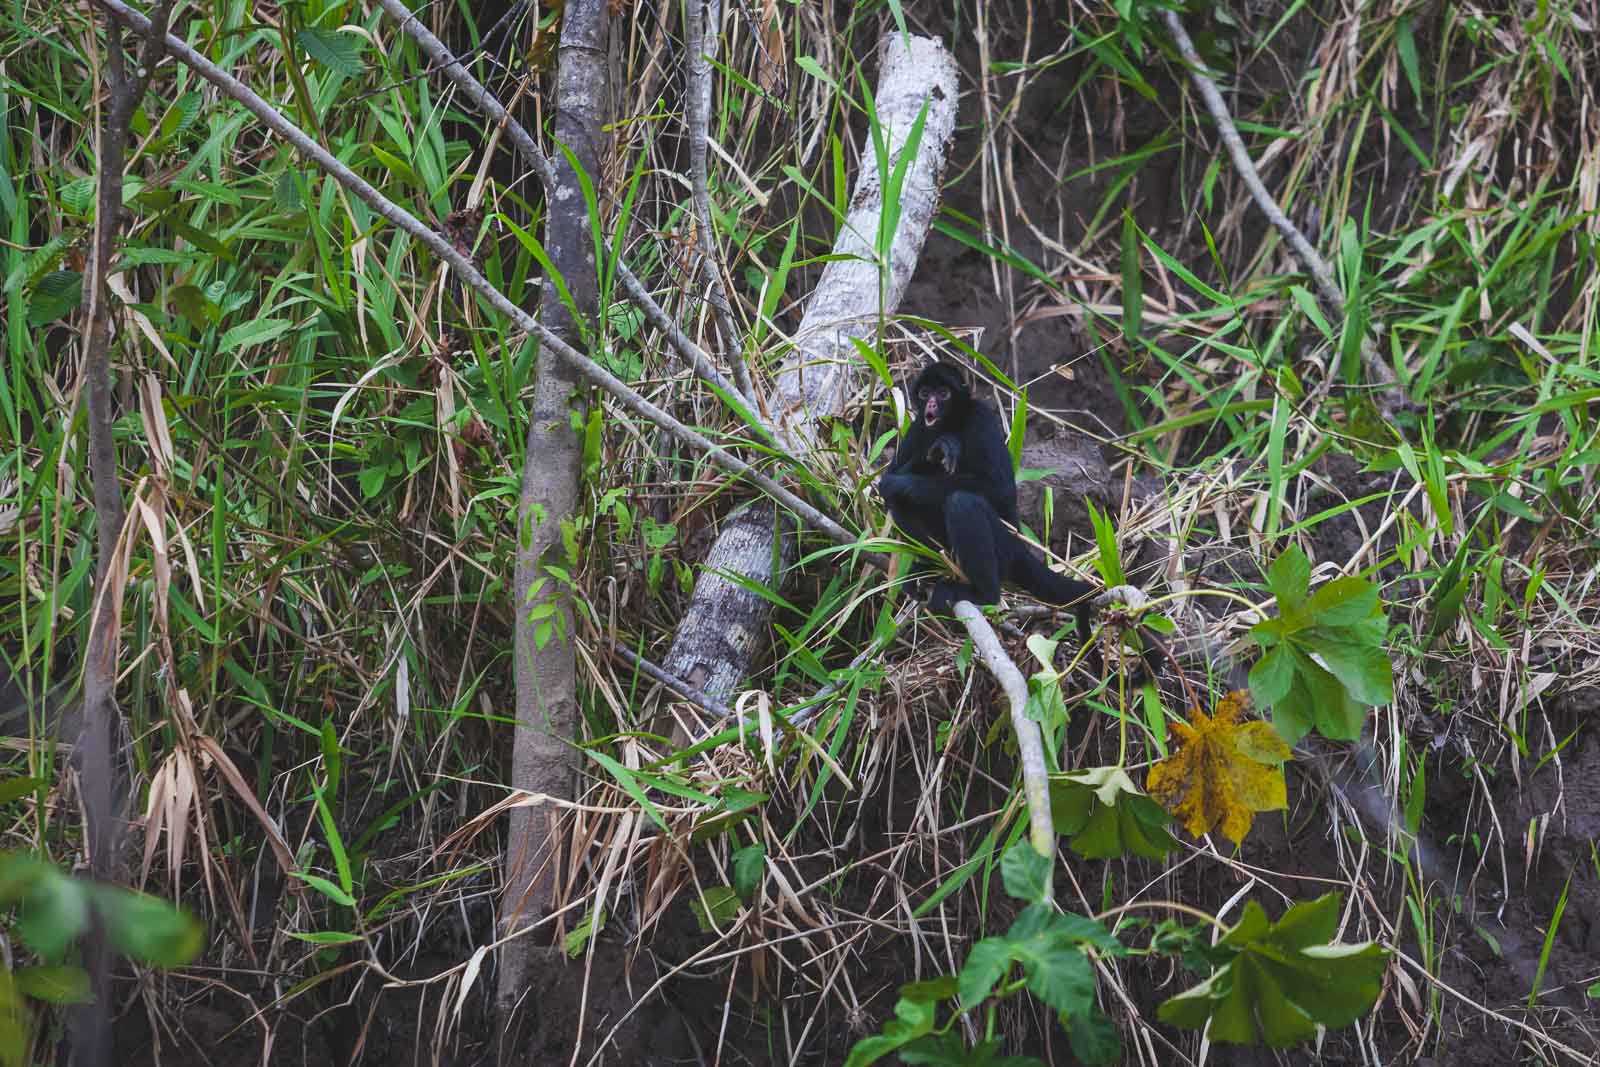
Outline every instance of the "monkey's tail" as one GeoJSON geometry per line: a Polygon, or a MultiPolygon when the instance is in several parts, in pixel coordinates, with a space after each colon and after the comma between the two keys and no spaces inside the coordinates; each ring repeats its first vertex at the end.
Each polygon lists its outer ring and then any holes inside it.
{"type": "Polygon", "coordinates": [[[1046,563],[1028,551],[1021,551],[1014,561],[1010,577],[1013,582],[1044,602],[1073,608],[1088,607],[1087,599],[1099,591],[1099,587],[1058,573],[1050,569],[1046,563]]]}

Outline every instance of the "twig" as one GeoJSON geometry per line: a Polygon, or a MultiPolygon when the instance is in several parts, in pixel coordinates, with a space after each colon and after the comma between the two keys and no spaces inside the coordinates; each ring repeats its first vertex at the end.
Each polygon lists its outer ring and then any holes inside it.
{"type": "MultiPolygon", "coordinates": [[[[529,133],[500,103],[399,0],[379,0],[384,9],[485,116],[503,127],[513,144],[547,189],[554,188],[554,172],[549,160],[529,133]]],[[[690,364],[699,378],[731,395],[745,395],[738,385],[730,381],[719,372],[708,354],[695,343],[655,300],[619,255],[615,258],[617,273],[630,300],[644,312],[646,318],[690,364]]],[[[749,412],[761,431],[775,444],[782,440],[775,428],[758,410],[749,412]]]]}
{"type": "MultiPolygon", "coordinates": [[[[523,329],[538,336],[542,344],[629,408],[686,444],[698,449],[724,470],[747,479],[829,538],[844,544],[854,543],[857,538],[789,490],[654,405],[608,371],[572,347],[495,288],[452,243],[394,203],[314,141],[247,86],[169,33],[165,39],[169,52],[241,105],[287,142],[370,206],[374,211],[421,242],[496,309],[523,329]]],[[[135,31],[147,32],[151,22],[120,0],[95,0],[102,7],[135,31]]],[[[863,557],[882,567],[883,563],[865,553],[863,557]]]]}
{"type": "Polygon", "coordinates": [[[735,380],[746,397],[755,398],[737,326],[734,321],[722,279],[722,269],[714,235],[707,176],[707,139],[709,135],[712,84],[711,67],[717,48],[721,9],[717,0],[686,0],[685,22],[688,66],[688,116],[692,197],[701,264],[709,291],[709,298],[735,380]]]}
{"type": "MultiPolygon", "coordinates": [[[[1163,13],[1168,28],[1229,154],[1232,161],[1255,201],[1273,227],[1283,236],[1301,266],[1311,277],[1320,298],[1331,315],[1342,323],[1346,316],[1345,300],[1334,279],[1331,268],[1296,226],[1291,222],[1264,185],[1211,75],[1188,35],[1177,12],[1168,8],[1163,13]]],[[[1405,407],[1406,402],[1391,368],[1380,359],[1370,338],[1364,336],[1361,345],[1362,361],[1384,386],[1379,405],[1386,417],[1405,407]]]]}
{"type": "MultiPolygon", "coordinates": [[[[1005,652],[995,632],[976,606],[965,600],[954,603],[953,613],[964,623],[980,657],[1002,686],[1007,697],[1023,775],[1024,793],[1030,817],[1030,842],[1037,853],[1054,861],[1055,837],[1049,794],[1047,765],[1039,726],[1027,715],[1027,684],[1022,674],[1005,652]]],[[[1047,882],[1046,893],[1048,899],[1051,889],[1047,882]]]]}
{"type": "Polygon", "coordinates": [[[614,639],[609,640],[611,650],[626,662],[659,683],[718,718],[735,718],[737,713],[726,704],[706,694],[686,681],[660,667],[651,661],[640,656],[614,639]]]}

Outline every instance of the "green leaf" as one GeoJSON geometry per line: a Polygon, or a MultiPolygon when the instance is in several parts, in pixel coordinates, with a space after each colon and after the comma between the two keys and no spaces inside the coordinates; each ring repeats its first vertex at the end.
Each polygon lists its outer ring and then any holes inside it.
{"type": "Polygon", "coordinates": [[[1268,585],[1278,602],[1280,612],[1285,615],[1291,614],[1305,602],[1311,574],[1311,563],[1299,546],[1292,545],[1274,561],[1267,575],[1268,585]]]}
{"type": "Polygon", "coordinates": [[[28,305],[27,320],[30,326],[37,327],[47,325],[76,310],[82,304],[83,288],[83,277],[80,272],[69,270],[58,270],[47,273],[41,277],[31,293],[28,305]]]}
{"type": "Polygon", "coordinates": [[[60,1004],[92,1003],[93,997],[87,974],[82,968],[72,965],[40,965],[16,969],[13,975],[17,990],[38,1000],[60,1004]]]}
{"type": "Polygon", "coordinates": [[[1078,1060],[1086,1064],[1107,1064],[1117,1062],[1122,1056],[1122,1043],[1120,1034],[1114,1022],[1103,1012],[1096,1008],[1087,1012],[1076,1014],[1063,1021],[1067,1028],[1069,1040],[1073,1054],[1078,1060]]]}
{"type": "Polygon", "coordinates": [[[87,886],[50,866],[45,874],[29,886],[16,927],[22,941],[45,961],[54,962],[60,959],[70,942],[86,930],[89,923],[89,902],[87,886]]]}
{"type": "Polygon", "coordinates": [[[296,42],[310,57],[323,66],[351,78],[359,77],[366,69],[360,55],[365,41],[354,34],[334,31],[311,27],[305,27],[296,34],[296,42]]]}
{"type": "Polygon", "coordinates": [[[353,907],[356,902],[353,897],[331,881],[320,876],[303,872],[291,872],[293,876],[305,882],[318,890],[330,899],[346,907],[353,907]]]}
{"type": "Polygon", "coordinates": [[[761,883],[765,870],[765,851],[762,844],[755,843],[735,851],[732,858],[733,876],[733,885],[741,900],[748,902],[754,895],[761,883]]]}
{"type": "Polygon", "coordinates": [[[343,945],[364,940],[359,934],[346,931],[329,931],[305,932],[287,931],[288,935],[303,942],[326,947],[343,945]]]}
{"type": "Polygon", "coordinates": [[[735,890],[728,886],[712,886],[704,891],[703,898],[691,899],[690,904],[700,930],[705,933],[712,933],[719,929],[724,929],[736,919],[740,900],[735,890]]]}
{"type": "Polygon", "coordinates": [[[1178,845],[1167,828],[1171,818],[1163,808],[1143,793],[1121,767],[1109,766],[1051,779],[1051,810],[1057,832],[1068,836],[1070,848],[1089,859],[1112,859],[1132,854],[1159,860],[1178,845]]]}
{"type": "Polygon", "coordinates": [[[1279,602],[1281,616],[1258,623],[1250,633],[1266,652],[1250,671],[1250,688],[1257,704],[1272,711],[1273,722],[1284,739],[1292,745],[1313,729],[1332,739],[1351,740],[1359,738],[1368,706],[1382,706],[1393,701],[1393,667],[1385,646],[1388,625],[1377,586],[1366,578],[1336,577],[1306,597],[1311,567],[1300,549],[1291,547],[1274,562],[1267,579],[1279,602]]]}
{"type": "Polygon", "coordinates": [[[1293,907],[1274,925],[1255,901],[1247,902],[1241,920],[1216,946],[1237,953],[1202,984],[1163,1003],[1158,1011],[1161,1021],[1191,1029],[1208,1026],[1207,1035],[1213,1041],[1252,1045],[1262,1042],[1281,1048],[1315,1037],[1317,1025],[1337,1030],[1364,1016],[1376,1001],[1390,953],[1374,943],[1324,944],[1337,928],[1341,895],[1334,893],[1293,907]]]}
{"type": "Polygon", "coordinates": [[[885,1023],[881,1033],[860,1040],[851,1049],[845,1062],[845,1067],[865,1067],[894,1052],[922,1036],[931,1033],[935,1024],[936,1007],[933,1002],[913,1000],[902,997],[895,1003],[895,1017],[885,1023]]]}
{"type": "Polygon", "coordinates": [[[18,799],[36,793],[50,784],[47,779],[35,777],[21,777],[0,784],[0,804],[10,803],[18,799]]]}
{"type": "Polygon", "coordinates": [[[139,961],[169,968],[185,965],[199,955],[205,944],[204,928],[197,920],[165,899],[117,887],[99,885],[91,887],[95,905],[99,910],[112,944],[124,955],[139,961]]]}
{"type": "Polygon", "coordinates": [[[1125,339],[1131,343],[1137,339],[1142,324],[1142,278],[1139,252],[1141,248],[1137,226],[1131,212],[1124,211],[1121,241],[1122,302],[1122,332],[1125,339]]]}
{"type": "Polygon", "coordinates": [[[962,1009],[970,1010],[982,1002],[1014,963],[1021,963],[1027,988],[1057,1012],[1074,1013],[1088,1010],[1093,1003],[1094,972],[1085,948],[1094,947],[1108,953],[1122,953],[1121,944],[1096,920],[1056,911],[1050,904],[1029,904],[1005,935],[983,939],[974,945],[958,977],[962,1009]]]}
{"type": "Polygon", "coordinates": [[[1053,872],[1053,864],[1050,857],[1041,856],[1027,841],[1019,841],[1002,855],[1001,866],[1002,880],[1008,894],[1016,899],[1028,902],[1037,902],[1046,899],[1053,872]]]}
{"type": "Polygon", "coordinates": [[[286,332],[295,324],[289,319],[261,318],[243,322],[227,330],[218,342],[217,355],[226,355],[238,349],[268,343],[286,332]]]}

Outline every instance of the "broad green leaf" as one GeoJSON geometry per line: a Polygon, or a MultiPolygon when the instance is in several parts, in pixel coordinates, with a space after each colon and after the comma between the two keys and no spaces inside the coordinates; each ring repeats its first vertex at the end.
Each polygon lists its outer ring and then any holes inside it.
{"type": "Polygon", "coordinates": [[[305,52],[323,66],[349,77],[359,77],[366,67],[360,58],[364,40],[354,34],[310,27],[300,29],[296,36],[296,41],[305,52]]]}
{"type": "Polygon", "coordinates": [[[305,882],[335,902],[346,907],[353,907],[356,902],[352,896],[332,881],[320,876],[302,872],[291,872],[293,876],[305,882]]]}
{"type": "Polygon", "coordinates": [[[1198,986],[1161,1004],[1159,1019],[1184,1028],[1206,1027],[1211,1041],[1250,1045],[1262,1042],[1281,1048],[1315,1037],[1317,1025],[1340,1029],[1366,1014],[1376,1000],[1390,953],[1376,944],[1325,944],[1337,929],[1340,895],[1328,894],[1313,901],[1294,905],[1277,924],[1270,923],[1258,903],[1247,902],[1240,922],[1217,945],[1218,950],[1231,950],[1236,954],[1198,986]]]}
{"type": "Polygon", "coordinates": [[[895,1017],[885,1023],[881,1033],[858,1041],[850,1051],[845,1062],[845,1067],[866,1067],[932,1031],[935,1023],[936,1007],[934,1002],[907,999],[903,997],[895,1002],[895,1017]]]}
{"type": "Polygon", "coordinates": [[[690,905],[701,931],[707,933],[726,928],[736,918],[740,901],[738,895],[731,886],[713,886],[704,891],[703,898],[691,899],[690,905]]]}
{"type": "Polygon", "coordinates": [[[1076,1014],[1064,1020],[1073,1055],[1084,1064],[1107,1064],[1117,1062],[1122,1056],[1122,1043],[1120,1033],[1112,1019],[1103,1012],[1095,1008],[1089,1011],[1076,1014]]]}
{"type": "Polygon", "coordinates": [[[205,944],[205,929],[199,921],[163,898],[116,887],[94,885],[92,892],[112,943],[122,954],[138,961],[168,968],[187,964],[199,955],[205,944]]]}
{"type": "Polygon", "coordinates": [[[1299,546],[1290,545],[1272,564],[1267,575],[1268,585],[1278,602],[1280,613],[1288,616],[1305,602],[1311,574],[1311,563],[1299,546]]]}
{"type": "Polygon", "coordinates": [[[1337,577],[1305,596],[1311,566],[1298,548],[1289,548],[1273,563],[1268,582],[1278,598],[1282,615],[1257,624],[1250,633],[1266,651],[1250,672],[1250,688],[1259,705],[1272,711],[1273,722],[1282,738],[1292,745],[1313,729],[1332,739],[1347,740],[1359,738],[1369,706],[1380,706],[1393,701],[1393,667],[1386,650],[1387,623],[1377,585],[1363,578],[1337,577]]]}
{"type": "Polygon", "coordinates": [[[1140,790],[1121,767],[1108,766],[1050,779],[1051,809],[1056,831],[1069,837],[1069,846],[1085,858],[1100,859],[1120,858],[1131,853],[1151,859],[1161,859],[1178,844],[1166,828],[1171,816],[1140,790]]]}
{"type": "Polygon", "coordinates": [[[88,928],[89,920],[88,886],[51,867],[48,875],[33,883],[27,892],[21,913],[16,922],[16,929],[23,942],[44,961],[55,962],[61,958],[69,943],[88,928]]]}
{"type": "Polygon", "coordinates": [[[16,969],[13,975],[17,990],[37,1000],[60,1004],[92,1003],[93,997],[86,971],[76,965],[40,965],[16,969]]]}
{"type": "Polygon", "coordinates": [[[1109,953],[1121,953],[1121,945],[1099,922],[1077,915],[1057,912],[1050,904],[1036,903],[1028,906],[1004,935],[983,939],[974,945],[958,977],[961,1003],[966,1011],[981,1003],[1014,963],[1021,964],[1027,988],[1056,1011],[1070,1014],[1088,1010],[1093,1003],[1094,973],[1085,949],[1090,946],[1109,953]]]}
{"type": "Polygon", "coordinates": [[[1007,893],[1014,898],[1031,903],[1044,900],[1052,877],[1053,863],[1051,858],[1042,856],[1025,841],[1019,841],[1004,853],[1001,862],[1002,879],[1007,893]]]}

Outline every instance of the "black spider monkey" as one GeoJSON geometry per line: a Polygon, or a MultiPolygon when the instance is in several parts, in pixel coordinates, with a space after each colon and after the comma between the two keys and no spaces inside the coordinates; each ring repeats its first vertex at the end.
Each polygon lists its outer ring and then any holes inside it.
{"type": "MultiPolygon", "coordinates": [[[[938,580],[928,604],[934,612],[945,613],[960,599],[980,605],[998,603],[1002,581],[1015,584],[1047,603],[1074,607],[1080,641],[1089,641],[1093,597],[1100,587],[1053,572],[1006,523],[1017,524],[1016,478],[999,414],[973,397],[961,372],[950,364],[929,363],[909,390],[916,417],[878,486],[896,523],[916,540],[950,551],[968,581],[938,580]]],[[[916,566],[918,573],[931,568],[925,561],[916,566]]]]}

